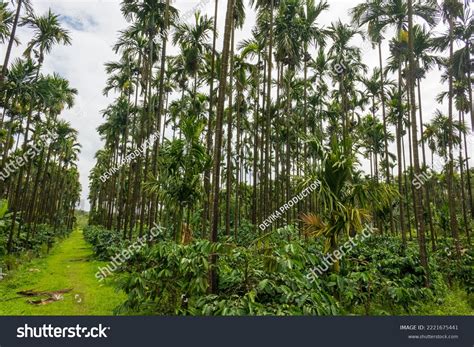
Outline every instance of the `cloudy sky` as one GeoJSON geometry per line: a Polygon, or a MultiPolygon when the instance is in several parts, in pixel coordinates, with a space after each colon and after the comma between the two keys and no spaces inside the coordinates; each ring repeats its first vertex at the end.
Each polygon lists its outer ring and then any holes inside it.
{"type": "MultiPolygon", "coordinates": [[[[64,112],[63,116],[79,131],[79,140],[82,146],[79,165],[82,188],[83,208],[88,209],[88,174],[94,163],[94,154],[102,145],[95,128],[103,121],[100,112],[113,100],[113,96],[106,97],[101,94],[106,78],[103,66],[105,62],[115,60],[116,57],[111,48],[117,38],[117,32],[127,26],[120,12],[120,0],[58,0],[54,1],[32,0],[36,13],[41,14],[50,8],[59,15],[64,26],[70,31],[72,38],[72,46],[56,47],[50,55],[46,57],[44,68],[45,73],[57,72],[70,81],[72,86],[78,90],[75,108],[64,112]]],[[[422,95],[424,102],[423,107],[425,115],[432,115],[436,108],[445,108],[436,104],[433,97],[440,91],[439,72],[435,71],[430,73],[423,83],[422,95]]],[[[321,25],[328,25],[339,18],[344,22],[349,22],[348,10],[361,1],[355,0],[328,0],[330,7],[321,17],[321,25]]],[[[209,16],[213,15],[214,0],[174,0],[173,5],[181,11],[181,20],[192,20],[191,16],[185,15],[200,7],[209,16]]],[[[361,41],[355,42],[362,46],[364,53],[364,63],[370,67],[377,66],[377,52],[371,50],[370,45],[361,41]]],[[[237,41],[248,36],[254,23],[255,14],[248,6],[246,25],[237,35],[237,41]]],[[[224,1],[220,1],[220,13],[218,17],[218,23],[221,33],[223,28],[224,14],[224,1]]],[[[30,33],[22,27],[19,32],[19,37],[22,43],[27,43],[30,33]]],[[[16,47],[14,56],[21,55],[23,48],[16,47]]],[[[0,56],[4,56],[5,46],[0,46],[0,56]]],[[[222,47],[222,35],[217,44],[222,47]]],[[[384,47],[385,56],[387,56],[387,47],[384,47]]],[[[439,26],[435,31],[443,30],[439,26]]]]}

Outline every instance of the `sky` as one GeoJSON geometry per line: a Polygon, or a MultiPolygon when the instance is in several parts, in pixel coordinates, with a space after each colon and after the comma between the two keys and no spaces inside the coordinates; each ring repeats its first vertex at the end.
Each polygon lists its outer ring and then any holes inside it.
{"type": "MultiPolygon", "coordinates": [[[[54,1],[32,0],[36,14],[44,14],[49,8],[59,16],[63,26],[69,30],[72,38],[72,46],[56,46],[45,59],[43,73],[57,72],[70,81],[71,86],[77,89],[78,93],[74,107],[63,112],[62,117],[71,123],[73,127],[79,131],[79,141],[82,147],[78,165],[82,188],[81,209],[89,210],[88,195],[88,179],[89,173],[95,162],[93,154],[103,146],[96,129],[103,121],[100,111],[113,101],[114,95],[107,97],[102,94],[106,79],[104,68],[104,62],[118,60],[112,49],[118,35],[118,31],[125,28],[127,24],[120,11],[120,0],[58,0],[54,1]]],[[[434,98],[440,89],[440,71],[434,70],[428,74],[422,85],[423,114],[428,118],[439,108],[445,112],[447,105],[437,105],[434,98]]],[[[330,7],[321,17],[320,24],[327,26],[338,19],[345,23],[350,21],[348,10],[362,1],[356,0],[328,0],[330,7]]],[[[208,15],[213,16],[215,0],[173,0],[172,4],[181,12],[180,20],[191,22],[193,19],[191,14],[197,9],[208,15]]],[[[378,65],[377,51],[371,49],[370,44],[360,39],[353,42],[363,48],[363,62],[371,68],[378,65]]],[[[236,35],[236,42],[249,37],[255,21],[255,12],[247,5],[245,26],[236,35]]],[[[219,1],[218,30],[223,33],[226,1],[219,1]]],[[[27,43],[32,33],[25,28],[20,28],[18,35],[23,45],[27,43]]],[[[24,47],[14,47],[13,57],[21,56],[24,47]]],[[[388,56],[388,43],[383,46],[383,56],[388,56]]],[[[222,46],[222,34],[217,41],[219,50],[222,46]]],[[[0,46],[0,56],[4,56],[5,46],[0,46]]],[[[444,29],[438,25],[434,32],[439,32],[444,29]]],[[[170,49],[170,54],[177,53],[176,50],[170,49]]],[[[395,152],[394,144],[390,151],[395,152]]],[[[471,133],[469,137],[473,143],[471,133]]],[[[474,146],[470,146],[471,152],[474,146]]]]}

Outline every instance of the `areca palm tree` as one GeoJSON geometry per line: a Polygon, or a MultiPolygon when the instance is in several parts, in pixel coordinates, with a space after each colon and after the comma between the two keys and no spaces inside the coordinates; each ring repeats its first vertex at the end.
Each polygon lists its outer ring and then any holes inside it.
{"type": "MultiPolygon", "coordinates": [[[[59,114],[66,108],[72,108],[74,105],[74,100],[78,90],[71,88],[69,81],[54,73],[52,76],[47,76],[44,80],[44,87],[50,91],[47,100],[44,100],[47,108],[46,121],[45,127],[49,128],[56,122],[59,114]]],[[[45,178],[45,173],[43,173],[43,166],[48,166],[51,156],[51,147],[48,147],[45,164],[43,160],[46,149],[43,147],[41,150],[39,164],[36,170],[33,189],[30,200],[27,220],[29,223],[33,218],[36,206],[37,194],[40,189],[40,184],[45,178]]],[[[73,133],[77,138],[77,131],[73,133]]]]}
{"type": "MultiPolygon", "coordinates": [[[[384,30],[391,25],[396,28],[398,39],[393,41],[392,48],[392,52],[396,52],[398,56],[397,60],[398,78],[399,89],[398,94],[402,97],[402,70],[403,62],[408,61],[409,72],[406,75],[407,79],[408,93],[410,101],[411,127],[411,137],[413,144],[413,154],[414,170],[418,176],[420,169],[418,151],[418,141],[415,98],[414,94],[415,67],[414,60],[414,38],[413,21],[415,17],[424,20],[428,25],[432,26],[436,24],[436,3],[433,1],[419,2],[396,0],[390,0],[384,5],[385,14],[377,24],[377,30],[384,30]]],[[[417,217],[417,230],[423,230],[418,233],[422,263],[427,270],[426,253],[424,249],[424,221],[422,215],[422,193],[417,190],[412,192],[415,196],[414,203],[415,214],[417,217]]],[[[398,181],[401,196],[401,156],[400,142],[397,146],[399,171],[398,181]]],[[[400,113],[398,127],[399,137],[402,131],[401,124],[402,114],[400,113]]],[[[404,234],[403,216],[401,217],[402,235],[404,234]]]]}
{"type": "MultiPolygon", "coordinates": [[[[214,106],[214,83],[216,79],[216,55],[217,25],[218,7],[219,1],[215,0],[213,23],[212,33],[213,31],[212,50],[210,55],[209,92],[209,100],[208,119],[206,137],[206,143],[207,153],[211,154],[212,150],[213,138],[214,106]]],[[[202,219],[203,228],[211,224],[211,210],[210,206],[211,204],[211,169],[209,168],[204,171],[204,182],[205,200],[202,219]]]]}
{"type": "Polygon", "coordinates": [[[233,74],[235,59],[235,30],[242,27],[245,20],[245,7],[243,1],[237,0],[234,3],[231,28],[232,28],[231,36],[230,55],[229,70],[231,71],[229,75],[228,98],[229,107],[227,109],[227,126],[226,135],[227,139],[226,153],[227,157],[226,164],[226,200],[225,204],[226,212],[225,225],[227,234],[230,235],[231,211],[231,198],[232,196],[231,191],[232,181],[234,178],[232,154],[233,134],[233,101],[234,95],[233,90],[235,89],[234,84],[234,74],[233,74]]]}
{"type": "MultiPolygon", "coordinates": [[[[467,2],[465,2],[464,9],[458,21],[456,21],[454,29],[454,34],[458,40],[462,41],[464,46],[453,54],[453,72],[458,78],[470,80],[472,79],[471,74],[472,68],[470,62],[471,62],[470,58],[472,50],[472,37],[474,33],[474,16],[467,2]]],[[[471,116],[471,127],[474,131],[474,109],[473,100],[472,83],[467,83],[467,85],[469,96],[468,98],[471,106],[468,110],[471,116]]]]}
{"type": "MultiPolygon", "coordinates": [[[[384,88],[385,88],[383,68],[382,49],[382,44],[383,36],[380,30],[378,30],[380,18],[385,14],[385,10],[383,0],[371,0],[358,5],[351,10],[352,20],[360,27],[367,24],[367,30],[370,40],[378,46],[379,65],[380,73],[380,83],[381,87],[379,90],[382,107],[382,115],[385,138],[385,152],[388,153],[387,128],[386,110],[385,103],[386,105],[384,88]]],[[[390,174],[388,160],[388,154],[386,157],[386,182],[390,183],[390,174]]]]}
{"type": "MultiPolygon", "coordinates": [[[[36,68],[32,60],[28,60],[16,59],[12,65],[5,81],[0,91],[4,97],[1,104],[5,111],[7,108],[12,115],[11,120],[14,117],[24,116],[28,108],[27,105],[27,99],[30,99],[33,92],[33,86],[35,78],[36,68]]],[[[0,124],[3,125],[5,115],[4,111],[0,124]]],[[[5,152],[2,160],[6,159],[5,152]]],[[[0,168],[3,168],[3,165],[0,168]]]]}
{"type": "Polygon", "coordinates": [[[68,81],[56,74],[42,75],[41,70],[45,57],[56,44],[70,44],[69,33],[60,26],[58,16],[49,11],[45,16],[36,16],[31,9],[30,2],[26,0],[11,1],[16,7],[16,13],[9,11],[6,3],[0,4],[0,42],[8,44],[0,79],[0,105],[2,112],[0,127],[1,168],[8,166],[10,170],[6,178],[2,175],[0,186],[0,195],[8,199],[11,219],[8,227],[6,246],[8,253],[31,249],[45,237],[50,240],[54,236],[64,235],[67,230],[71,230],[74,219],[74,206],[79,198],[80,188],[76,164],[78,150],[77,133],[67,124],[72,136],[63,139],[61,147],[55,143],[62,123],[57,119],[65,108],[73,106],[76,90],[71,87],[68,81]],[[17,25],[22,25],[32,30],[30,34],[31,39],[26,45],[24,59],[17,59],[9,66],[9,61],[16,38],[17,25]],[[36,238],[36,231],[44,232],[44,228],[37,229],[40,223],[47,223],[51,229],[49,235],[43,234],[36,238]],[[20,14],[26,10],[26,16],[20,20],[20,14]],[[11,169],[11,164],[14,160],[18,164],[11,169]],[[23,161],[18,160],[21,155],[23,161]]]}
{"type": "Polygon", "coordinates": [[[180,241],[181,237],[183,220],[183,213],[186,212],[186,222],[189,229],[191,212],[193,208],[201,198],[202,194],[202,187],[201,176],[204,171],[210,164],[210,158],[206,152],[205,146],[200,143],[200,137],[205,125],[205,119],[200,119],[195,115],[181,120],[181,127],[183,134],[183,139],[178,139],[170,141],[166,140],[159,154],[160,171],[159,180],[154,180],[146,183],[147,190],[158,193],[163,202],[171,204],[175,209],[176,218],[175,239],[180,241]]]}
{"type": "MultiPolygon", "coordinates": [[[[8,9],[8,5],[5,1],[5,3],[0,4],[0,43],[4,44],[6,40],[10,37],[10,34],[12,29],[14,18],[14,13],[8,9]]],[[[14,39],[14,40],[18,45],[19,41],[15,38],[14,39]]]]}
{"type": "MultiPolygon", "coordinates": [[[[267,46],[267,53],[264,58],[266,65],[261,67],[266,69],[266,85],[263,87],[265,91],[265,99],[264,104],[266,108],[263,110],[265,113],[264,129],[265,133],[265,150],[265,165],[264,163],[265,176],[263,192],[263,196],[267,199],[269,199],[270,190],[268,180],[266,179],[270,174],[270,135],[271,131],[270,127],[271,121],[271,108],[272,101],[271,94],[272,86],[273,60],[275,25],[275,10],[280,4],[281,0],[251,0],[250,4],[258,10],[258,18],[257,20],[261,30],[258,32],[259,38],[263,44],[267,46]]],[[[256,179],[255,177],[254,182],[255,190],[256,188],[256,179]]]]}
{"type": "MultiPolygon", "coordinates": [[[[0,73],[0,84],[2,83],[5,77],[8,67],[13,46],[16,41],[16,32],[19,22],[22,8],[25,8],[27,12],[31,13],[32,10],[30,0],[16,0],[16,9],[15,13],[11,27],[8,44],[3,63],[2,69],[0,73]]],[[[4,19],[7,25],[8,16],[5,16],[4,19]]]]}
{"type": "MultiPolygon", "coordinates": [[[[436,42],[440,48],[444,47],[446,42],[448,44],[449,52],[449,63],[453,62],[454,52],[454,24],[457,18],[462,15],[463,7],[462,3],[457,0],[444,0],[441,6],[441,14],[444,22],[447,22],[449,27],[447,35],[447,39],[437,39],[436,42]]],[[[448,138],[448,197],[449,203],[450,225],[451,231],[456,243],[456,252],[459,259],[460,255],[460,248],[458,232],[458,223],[456,213],[456,206],[453,182],[454,178],[454,165],[453,142],[451,135],[448,138]]],[[[447,70],[448,76],[448,132],[453,133],[453,96],[454,98],[453,88],[454,74],[448,66],[447,70]]]]}
{"type": "MultiPolygon", "coordinates": [[[[218,238],[219,208],[220,175],[221,157],[223,133],[224,102],[225,101],[229,62],[230,48],[230,43],[234,12],[234,0],[228,0],[227,4],[225,26],[224,30],[223,45],[219,83],[219,90],[217,106],[215,139],[213,161],[213,186],[212,223],[210,238],[211,242],[217,242],[218,238]]],[[[210,292],[215,293],[217,289],[217,275],[213,267],[210,274],[210,292]]],[[[217,260],[217,255],[211,255],[211,264],[215,267],[217,260]]]]}
{"type": "Polygon", "coordinates": [[[34,52],[38,61],[38,71],[43,63],[45,54],[49,54],[55,45],[71,45],[71,39],[67,30],[61,27],[59,20],[59,16],[55,14],[50,10],[43,16],[37,16],[34,14],[30,14],[21,21],[20,26],[27,26],[33,30],[34,30],[33,38],[30,40],[24,53],[25,57],[31,58],[32,53],[34,52]]]}
{"type": "MultiPolygon", "coordinates": [[[[361,49],[353,45],[353,39],[358,35],[363,34],[358,30],[340,22],[333,23],[329,29],[330,35],[334,42],[328,53],[333,69],[333,79],[338,82],[339,87],[338,92],[338,96],[342,110],[342,133],[343,143],[349,146],[348,136],[350,123],[349,112],[350,107],[347,92],[354,81],[360,72],[366,72],[367,68],[361,61],[361,49]]],[[[350,151],[349,147],[345,150],[350,151]]]]}
{"type": "MultiPolygon", "coordinates": [[[[34,94],[30,94],[30,103],[26,121],[25,131],[23,135],[23,144],[22,149],[26,154],[29,138],[30,124],[32,123],[32,119],[34,108],[41,102],[33,99],[36,97],[40,99],[45,90],[42,86],[42,81],[40,78],[40,70],[44,60],[45,54],[50,52],[55,44],[69,44],[71,43],[68,31],[62,28],[59,23],[58,16],[53,14],[50,9],[45,16],[38,16],[31,14],[22,20],[20,25],[24,25],[28,26],[34,30],[33,38],[30,40],[24,53],[25,57],[31,60],[31,54],[34,49],[37,60],[36,68],[36,75],[34,81],[37,85],[34,94]]],[[[12,219],[16,220],[17,214],[21,206],[18,204],[20,197],[21,189],[22,184],[28,187],[29,183],[31,164],[30,160],[27,169],[27,173],[25,182],[23,182],[23,177],[24,167],[20,167],[14,195],[15,204],[12,204],[12,219]]],[[[12,223],[9,240],[9,250],[10,252],[16,223],[12,223]]],[[[28,190],[24,190],[25,195],[28,190]]]]}
{"type": "MultiPolygon", "coordinates": [[[[331,252],[337,248],[341,238],[352,237],[358,233],[362,232],[365,226],[371,219],[370,207],[380,209],[391,205],[396,196],[396,192],[391,186],[372,182],[361,182],[358,177],[357,166],[357,159],[353,153],[346,154],[347,145],[340,143],[335,134],[329,141],[328,146],[322,146],[318,139],[310,140],[323,159],[320,168],[315,171],[304,180],[306,186],[317,179],[320,183],[317,189],[316,199],[323,208],[319,214],[311,214],[303,215],[303,221],[305,225],[305,233],[317,237],[325,237],[325,245],[324,252],[331,252]]],[[[339,264],[337,261],[334,265],[334,270],[339,272],[339,264]]]]}
{"type": "MultiPolygon", "coordinates": [[[[327,32],[317,24],[318,17],[320,17],[323,12],[329,8],[327,1],[321,1],[316,5],[314,0],[307,0],[301,10],[300,16],[303,21],[303,31],[301,34],[301,38],[303,41],[303,86],[304,93],[303,98],[303,115],[304,119],[303,126],[303,133],[307,132],[308,124],[308,115],[307,111],[308,97],[308,63],[311,58],[309,50],[313,44],[316,48],[321,48],[325,47],[325,39],[327,36],[327,32]]],[[[307,148],[305,143],[303,153],[305,158],[307,154],[307,148]]]]}
{"type": "Polygon", "coordinates": [[[178,24],[174,33],[173,42],[175,44],[179,43],[182,52],[183,62],[186,74],[192,77],[194,80],[193,94],[196,95],[198,87],[198,73],[201,65],[204,59],[205,54],[211,50],[211,46],[208,42],[212,28],[212,19],[207,18],[207,16],[201,16],[200,12],[195,12],[195,22],[193,26],[186,23],[178,24]]]}
{"type": "Polygon", "coordinates": [[[450,121],[448,116],[445,115],[438,109],[429,123],[425,125],[425,129],[423,135],[424,139],[433,153],[437,154],[443,158],[448,165],[449,161],[449,148],[448,143],[451,141],[455,147],[459,147],[462,143],[462,136],[459,136],[459,133],[463,134],[467,132],[467,127],[458,121],[453,121],[451,130],[449,126],[450,121]]]}
{"type": "MultiPolygon", "coordinates": [[[[412,0],[408,0],[407,4],[408,8],[408,78],[407,78],[410,102],[410,108],[411,132],[413,144],[413,162],[415,175],[419,175],[421,171],[420,166],[418,147],[418,140],[415,95],[415,68],[416,70],[414,54],[414,24],[413,20],[414,14],[414,6],[412,0]]],[[[422,191],[418,189],[414,191],[413,196],[415,217],[418,234],[418,239],[420,254],[420,260],[425,272],[425,286],[429,286],[430,282],[429,274],[428,259],[426,248],[425,233],[425,226],[423,206],[423,196],[422,191]]]]}

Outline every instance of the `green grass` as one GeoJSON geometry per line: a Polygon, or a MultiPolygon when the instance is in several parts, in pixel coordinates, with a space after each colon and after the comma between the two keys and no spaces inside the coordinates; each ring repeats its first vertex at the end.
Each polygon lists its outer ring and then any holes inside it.
{"type": "Polygon", "coordinates": [[[0,315],[113,315],[113,309],[125,299],[125,295],[115,290],[108,281],[100,283],[94,276],[99,266],[103,266],[107,263],[96,261],[92,258],[93,254],[90,246],[85,241],[81,231],[77,229],[67,238],[54,247],[48,256],[36,259],[21,266],[16,270],[8,274],[6,278],[0,282],[0,315]],[[17,294],[18,291],[31,289],[37,291],[53,291],[68,288],[72,288],[71,292],[63,295],[65,299],[44,305],[34,305],[27,302],[30,298],[22,297],[17,294]]]}
{"type": "MultiPolygon", "coordinates": [[[[427,315],[432,316],[474,316],[474,294],[470,294],[464,289],[458,285],[454,285],[453,287],[447,289],[446,295],[437,297],[432,300],[425,303],[421,302],[408,312],[400,308],[395,309],[386,303],[376,303],[371,306],[370,315],[392,315],[403,316],[407,315],[414,316],[423,316],[427,315]]],[[[354,315],[365,315],[365,311],[362,305],[351,307],[349,314],[354,315]]]]}
{"type": "Polygon", "coordinates": [[[437,300],[437,302],[433,303],[426,304],[421,306],[419,311],[415,314],[420,315],[439,315],[443,316],[450,315],[461,315],[474,316],[474,294],[469,294],[464,290],[456,286],[452,287],[454,288],[449,288],[446,296],[442,298],[437,300]]]}

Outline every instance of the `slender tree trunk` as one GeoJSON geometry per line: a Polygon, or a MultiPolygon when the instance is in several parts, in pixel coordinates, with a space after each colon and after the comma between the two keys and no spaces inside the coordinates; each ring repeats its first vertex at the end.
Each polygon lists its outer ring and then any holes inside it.
{"type": "MultiPolygon", "coordinates": [[[[460,176],[460,187],[462,206],[463,221],[466,237],[469,245],[471,244],[470,235],[470,230],[469,219],[467,213],[466,201],[467,201],[465,194],[464,175],[464,162],[462,152],[462,147],[460,144],[459,150],[459,154],[460,176]]],[[[459,122],[461,125],[462,119],[462,111],[459,111],[459,122]]],[[[459,138],[462,138],[461,130],[459,130],[459,138]]]]}
{"type": "MultiPolygon", "coordinates": [[[[218,0],[215,0],[215,4],[213,22],[213,38],[211,62],[211,73],[209,87],[210,87],[209,96],[209,104],[208,119],[206,139],[207,151],[210,155],[212,151],[213,123],[214,90],[215,65],[216,49],[217,27],[218,4],[218,0]]],[[[211,203],[211,168],[205,170],[204,175],[204,184],[205,200],[203,206],[202,229],[203,238],[206,227],[210,224],[210,211],[209,207],[211,203]]]]}
{"type": "MultiPolygon", "coordinates": [[[[421,98],[421,81],[418,77],[417,81],[418,101],[419,112],[420,130],[420,134],[422,153],[422,163],[423,171],[427,171],[425,145],[423,133],[423,118],[421,98]]],[[[431,243],[432,251],[435,251],[436,249],[435,231],[433,223],[431,207],[430,188],[430,182],[428,179],[424,184],[426,195],[426,206],[428,215],[428,219],[430,231],[431,243]]]]}
{"type": "MultiPolygon", "coordinates": [[[[270,163],[271,159],[270,155],[271,139],[271,120],[272,104],[271,100],[272,66],[273,40],[274,7],[274,0],[270,0],[270,16],[267,60],[266,89],[267,87],[265,106],[266,104],[265,113],[266,114],[265,121],[265,162],[264,175],[265,179],[264,190],[264,197],[265,201],[270,202],[270,188],[271,180],[270,163]]],[[[264,212],[266,216],[270,212],[271,204],[267,203],[264,212]]]]}
{"type": "MultiPolygon", "coordinates": [[[[471,218],[474,218],[474,202],[472,193],[471,178],[470,168],[469,163],[470,157],[468,154],[466,132],[463,132],[464,150],[465,157],[466,163],[466,177],[469,201],[469,205],[471,216],[471,218]]],[[[464,118],[464,112],[462,115],[462,122],[464,123],[465,119],[464,118]]]]}
{"type": "MultiPolygon", "coordinates": [[[[398,115],[396,130],[397,134],[397,140],[398,176],[397,183],[398,181],[399,200],[400,220],[401,234],[404,247],[406,247],[406,235],[404,210],[403,191],[403,186],[402,181],[403,177],[402,156],[402,140],[403,142],[402,133],[403,135],[402,120],[403,115],[400,111],[398,115]]],[[[398,102],[401,103],[397,106],[401,109],[402,98],[401,91],[401,85],[402,81],[401,74],[401,69],[399,66],[398,73],[398,102]]]]}
{"type": "MultiPolygon", "coordinates": [[[[456,213],[456,199],[453,185],[454,183],[454,166],[453,143],[453,76],[451,71],[447,71],[449,75],[448,80],[449,85],[448,98],[448,156],[449,156],[447,181],[448,185],[448,200],[450,219],[450,224],[451,232],[455,242],[456,255],[459,260],[460,256],[460,248],[458,224],[456,213]]],[[[450,39],[449,48],[449,61],[452,65],[454,52],[453,41],[453,33],[454,27],[453,18],[449,17],[449,41],[450,39]]]]}
{"type": "MultiPolygon", "coordinates": [[[[228,72],[230,44],[233,18],[234,0],[228,0],[227,5],[223,44],[219,89],[219,94],[217,106],[216,121],[216,133],[214,147],[213,180],[213,204],[212,225],[210,238],[211,242],[218,242],[219,208],[220,176],[222,148],[224,105],[226,92],[228,72]]],[[[212,254],[211,259],[210,284],[210,293],[216,293],[218,289],[218,283],[216,267],[217,265],[217,254],[212,254]]]]}
{"type": "Polygon", "coordinates": [[[234,20],[232,20],[231,46],[230,51],[230,59],[229,88],[228,86],[229,94],[228,96],[229,104],[227,111],[227,148],[226,152],[227,156],[226,175],[226,214],[225,219],[226,235],[230,235],[231,209],[231,193],[233,173],[232,160],[232,124],[233,102],[233,78],[234,56],[234,39],[235,31],[234,20]]]}
{"type": "MultiPolygon", "coordinates": [[[[407,4],[408,8],[408,29],[409,33],[408,46],[409,46],[408,53],[409,64],[408,83],[410,99],[411,128],[412,132],[413,150],[414,169],[417,176],[421,174],[419,162],[419,158],[417,134],[417,128],[416,109],[414,85],[415,65],[413,47],[414,43],[413,22],[413,7],[412,0],[408,0],[407,4]]],[[[429,286],[430,282],[429,277],[429,271],[425,237],[425,226],[423,212],[422,189],[415,189],[414,202],[418,225],[417,225],[421,264],[424,268],[426,273],[425,278],[425,286],[429,286]]]]}
{"type": "MultiPolygon", "coordinates": [[[[259,123],[260,101],[260,72],[258,69],[255,74],[256,75],[255,79],[254,96],[253,128],[253,149],[252,186],[252,214],[251,218],[254,229],[254,234],[258,233],[257,232],[258,207],[257,181],[258,179],[257,171],[259,159],[258,153],[259,143],[259,123]]],[[[257,66],[260,66],[261,58],[259,54],[258,59],[257,66]]]]}
{"type": "Polygon", "coordinates": [[[1,85],[5,77],[8,66],[11,53],[14,41],[15,41],[15,36],[21,11],[21,8],[23,0],[18,0],[17,7],[13,24],[7,49],[5,56],[4,61],[1,72],[0,73],[0,85],[1,85]]]}
{"type": "Polygon", "coordinates": [[[234,236],[237,240],[237,235],[238,229],[240,225],[240,214],[241,216],[240,207],[240,184],[241,180],[240,176],[241,172],[241,157],[242,159],[241,150],[241,137],[242,131],[241,126],[241,115],[240,108],[241,110],[242,91],[242,87],[239,80],[236,81],[237,89],[237,93],[236,116],[237,120],[236,129],[237,132],[236,137],[236,165],[235,176],[236,180],[235,189],[235,196],[234,219],[234,236]]]}
{"type": "MultiPolygon", "coordinates": [[[[383,65],[382,55],[381,40],[378,43],[379,69],[380,67],[380,97],[382,105],[382,116],[384,136],[385,163],[386,165],[386,183],[390,185],[390,166],[389,161],[388,138],[386,113],[385,104],[385,91],[383,65]]],[[[395,230],[393,213],[391,208],[389,212],[390,224],[390,230],[393,235],[395,230]]]]}

